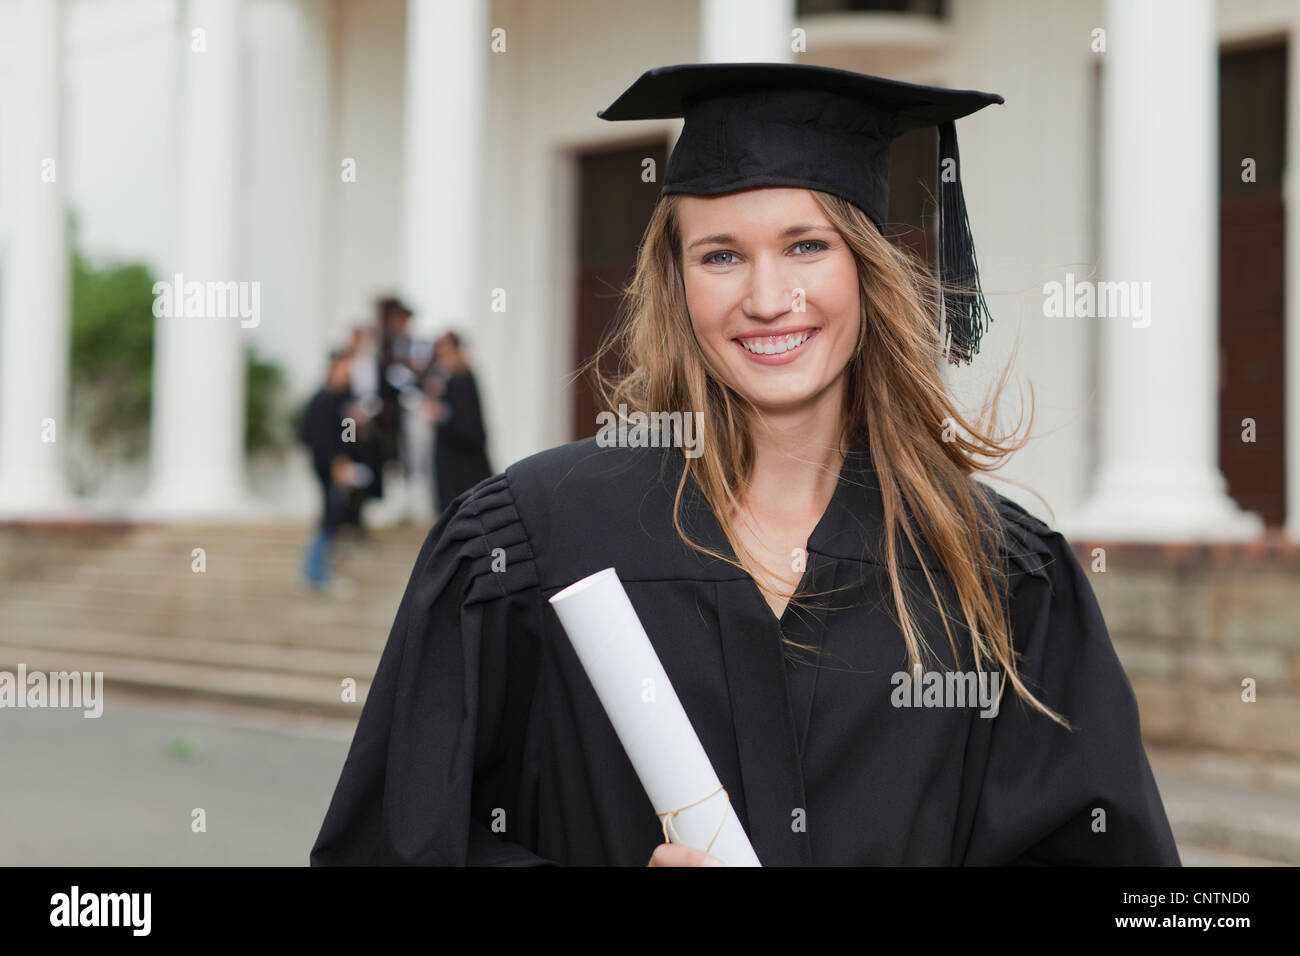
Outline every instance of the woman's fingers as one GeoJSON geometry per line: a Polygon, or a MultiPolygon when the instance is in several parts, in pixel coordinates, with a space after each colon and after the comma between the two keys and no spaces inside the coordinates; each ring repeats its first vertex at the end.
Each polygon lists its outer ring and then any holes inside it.
{"type": "Polygon", "coordinates": [[[647,865],[652,867],[681,866],[724,866],[723,862],[699,849],[681,844],[664,843],[657,846],[653,852],[650,860],[647,865]]]}

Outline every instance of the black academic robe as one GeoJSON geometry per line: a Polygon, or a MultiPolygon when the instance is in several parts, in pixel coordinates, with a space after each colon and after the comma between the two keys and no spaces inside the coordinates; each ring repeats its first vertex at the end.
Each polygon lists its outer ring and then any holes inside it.
{"type": "Polygon", "coordinates": [[[448,410],[448,417],[437,425],[434,452],[434,464],[439,510],[443,509],[460,494],[493,474],[487,456],[487,439],[477,387],[472,372],[454,373],[447,378],[442,399],[448,410]]]}
{"type": "MultiPolygon", "coordinates": [[[[1136,700],[1114,651],[1088,581],[1063,538],[1011,503],[998,498],[1010,538],[1011,612],[1022,677],[1043,701],[1075,722],[1072,734],[1021,703],[1009,687],[996,717],[980,717],[976,708],[900,708],[894,674],[908,669],[881,553],[881,502],[865,446],[857,443],[846,460],[830,505],[809,539],[804,588],[853,587],[824,599],[842,607],[807,613],[791,605],[779,623],[749,575],[681,545],[670,520],[681,451],[597,447],[594,437],[533,455],[459,496],[429,533],[414,568],[311,859],[311,864],[646,864],[663,831],[653,808],[547,598],[585,575],[614,566],[763,865],[884,865],[1119,864],[1179,865],[1174,842],[1141,741],[1136,700]],[[795,662],[780,643],[782,626],[790,638],[820,647],[821,666],[795,662]]],[[[712,547],[733,555],[715,518],[691,483],[687,498],[687,526],[712,547]]],[[[918,604],[924,635],[946,667],[954,662],[935,609],[918,604]]],[[[904,576],[917,594],[926,594],[921,562],[939,568],[932,553],[905,556],[904,576]]],[[[968,670],[970,643],[957,628],[968,670]]],[[[954,590],[939,572],[946,601],[954,590]]]]}

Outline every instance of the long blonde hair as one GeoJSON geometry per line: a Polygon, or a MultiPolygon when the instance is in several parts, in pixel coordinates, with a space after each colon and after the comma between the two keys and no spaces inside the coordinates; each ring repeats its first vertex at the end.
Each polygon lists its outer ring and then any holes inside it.
{"type": "MultiPolygon", "coordinates": [[[[946,391],[939,370],[942,339],[938,321],[939,287],[931,271],[912,255],[892,245],[861,210],[841,197],[810,190],[855,257],[859,278],[861,318],[857,344],[847,369],[841,445],[864,429],[883,504],[886,566],[897,620],[906,645],[909,670],[917,669],[928,646],[915,622],[900,566],[901,541],[920,555],[919,538],[928,544],[953,584],[969,631],[977,672],[991,659],[1001,665],[1005,679],[1028,704],[1068,728],[1069,722],[1036,699],[1020,680],[1010,630],[1006,571],[992,556],[1005,546],[1003,525],[991,498],[977,490],[972,474],[993,471],[1027,440],[1027,436],[997,434],[996,410],[1009,364],[975,421],[963,414],[946,391]]],[[[741,506],[754,460],[751,430],[759,419],[755,408],[716,375],[695,338],[685,299],[676,193],[660,197],[639,247],[634,273],[624,290],[619,321],[579,372],[588,372],[600,403],[609,409],[704,411],[699,458],[686,457],[674,499],[673,526],[686,546],[746,570],[761,589],[778,594],[751,571],[757,563],[739,539],[730,515],[741,506]],[[700,488],[740,562],[690,539],[682,520],[683,492],[692,477],[700,488]],[[616,359],[618,372],[603,372],[607,356],[616,359]]],[[[931,570],[922,559],[920,565],[957,662],[956,640],[931,570]]],[[[807,594],[782,595],[800,607],[807,594]]]]}

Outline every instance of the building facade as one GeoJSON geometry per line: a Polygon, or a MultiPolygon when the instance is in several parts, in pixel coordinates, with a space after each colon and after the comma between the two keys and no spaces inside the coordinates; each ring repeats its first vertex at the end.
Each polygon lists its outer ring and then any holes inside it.
{"type": "MultiPolygon", "coordinates": [[[[1014,423],[1032,387],[1036,438],[1006,467],[1000,489],[1073,535],[1157,540],[1253,538],[1272,525],[1300,538],[1300,186],[1285,164],[1300,153],[1300,70],[1295,67],[1300,7],[1287,0],[893,0],[665,0],[653,3],[587,0],[0,0],[0,110],[0,507],[8,516],[309,516],[317,507],[305,461],[245,462],[241,351],[249,345],[286,369],[292,401],[302,402],[322,377],[325,354],[370,314],[373,298],[395,289],[416,305],[415,330],[430,335],[453,326],[468,339],[482,390],[495,467],[596,430],[588,399],[570,374],[609,320],[658,183],[641,181],[644,159],[665,160],[681,121],[609,124],[595,116],[647,67],[691,61],[797,61],[1002,94],[1007,102],[958,123],[966,194],[993,326],[974,365],[949,372],[954,392],[976,408],[1007,362],[1015,363],[1002,415],[1014,423]],[[67,417],[67,212],[75,213],[78,243],[91,259],[142,261],[164,279],[257,285],[257,318],[153,316],[155,360],[150,452],[89,499],[71,494],[60,444],[41,429],[67,417]]],[[[930,147],[899,142],[892,216],[924,233],[931,225],[913,161],[930,147]]]]}

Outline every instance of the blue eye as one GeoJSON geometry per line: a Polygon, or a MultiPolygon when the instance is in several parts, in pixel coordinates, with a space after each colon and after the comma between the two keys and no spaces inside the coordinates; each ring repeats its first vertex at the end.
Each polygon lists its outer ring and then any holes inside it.
{"type": "Polygon", "coordinates": [[[805,254],[810,254],[813,252],[818,252],[828,248],[828,244],[820,240],[804,240],[797,243],[794,248],[798,249],[800,246],[811,245],[818,247],[805,254]]]}
{"type": "Polygon", "coordinates": [[[734,256],[734,253],[726,251],[720,251],[707,255],[702,259],[702,263],[707,264],[732,264],[725,262],[717,262],[714,257],[721,255],[728,256],[734,256]]]}

